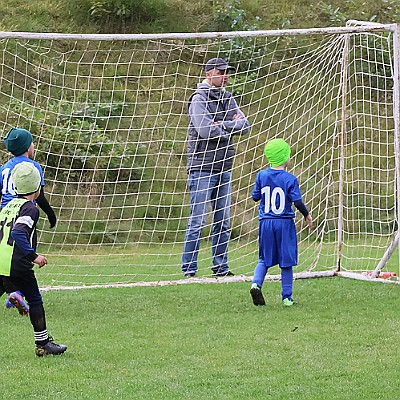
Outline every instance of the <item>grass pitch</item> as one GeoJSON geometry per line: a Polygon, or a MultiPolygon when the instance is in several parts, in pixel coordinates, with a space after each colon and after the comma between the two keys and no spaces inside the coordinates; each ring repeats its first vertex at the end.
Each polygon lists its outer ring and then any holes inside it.
{"type": "Polygon", "coordinates": [[[249,294],[249,283],[194,284],[175,286],[43,292],[49,332],[60,342],[69,345],[63,356],[38,358],[34,354],[33,333],[28,319],[19,317],[15,310],[0,309],[1,327],[0,341],[2,373],[0,377],[1,392],[15,399],[284,399],[397,399],[400,384],[398,344],[400,285],[363,282],[340,278],[295,281],[295,293],[299,305],[285,309],[280,302],[280,282],[266,282],[263,292],[267,301],[266,307],[254,307],[249,294]]]}

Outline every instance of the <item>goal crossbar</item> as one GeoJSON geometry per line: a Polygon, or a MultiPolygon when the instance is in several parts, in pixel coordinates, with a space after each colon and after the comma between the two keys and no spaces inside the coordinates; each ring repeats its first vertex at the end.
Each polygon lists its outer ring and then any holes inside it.
{"type": "Polygon", "coordinates": [[[184,33],[170,33],[148,34],[77,34],[55,33],[17,32],[0,32],[0,39],[5,39],[9,38],[16,39],[33,39],[37,40],[44,39],[54,40],[101,41],[137,41],[158,40],[181,39],[209,39],[259,37],[275,37],[286,36],[309,35],[345,34],[388,31],[395,32],[397,27],[396,24],[391,24],[365,23],[361,26],[331,27],[325,28],[289,29],[246,31],[212,32],[184,33]]]}

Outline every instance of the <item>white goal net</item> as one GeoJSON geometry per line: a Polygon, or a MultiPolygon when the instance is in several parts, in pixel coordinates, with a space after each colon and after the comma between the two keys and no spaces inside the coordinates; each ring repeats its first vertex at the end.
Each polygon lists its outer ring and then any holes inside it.
{"type": "MultiPolygon", "coordinates": [[[[204,76],[204,64],[209,58],[221,56],[237,67],[237,73],[231,76],[228,87],[251,123],[250,133],[235,139],[236,154],[232,174],[231,238],[229,246],[229,266],[236,276],[251,276],[258,259],[258,205],[250,198],[256,173],[267,165],[262,149],[269,138],[282,137],[290,143],[292,150],[291,172],[298,177],[304,200],[314,219],[315,227],[310,235],[298,212],[296,220],[299,242],[299,264],[294,271],[298,273],[351,272],[366,273],[374,270],[380,262],[385,271],[399,272],[398,253],[387,255],[387,249],[397,244],[399,155],[398,150],[399,105],[397,31],[394,25],[370,25],[323,29],[224,33],[146,35],[76,35],[0,33],[0,130],[3,136],[14,126],[30,130],[34,135],[36,157],[45,171],[45,192],[58,217],[57,228],[50,230],[43,213],[39,222],[39,251],[48,256],[49,265],[37,272],[41,286],[67,286],[131,284],[182,279],[181,256],[189,212],[186,165],[187,111],[188,99],[204,76]]],[[[198,277],[211,277],[211,211],[202,235],[198,277]]],[[[3,150],[0,161],[5,162],[11,155],[3,150]]],[[[270,273],[280,273],[276,266],[270,273]]]]}

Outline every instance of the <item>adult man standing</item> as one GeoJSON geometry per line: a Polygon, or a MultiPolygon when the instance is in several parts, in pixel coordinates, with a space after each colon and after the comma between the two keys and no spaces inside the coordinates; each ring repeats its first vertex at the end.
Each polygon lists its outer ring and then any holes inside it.
{"type": "Polygon", "coordinates": [[[190,192],[190,214],[184,244],[182,259],[182,270],[185,276],[194,278],[198,269],[197,261],[201,235],[202,230],[205,224],[209,205],[211,205],[213,213],[212,232],[212,270],[215,277],[233,275],[228,266],[228,246],[230,235],[231,177],[231,171],[235,152],[233,140],[233,136],[245,134],[250,130],[250,124],[233,97],[225,88],[228,82],[229,72],[236,69],[221,58],[212,58],[205,65],[206,80],[198,84],[196,92],[190,97],[188,110],[189,118],[187,158],[188,185],[190,192]]]}

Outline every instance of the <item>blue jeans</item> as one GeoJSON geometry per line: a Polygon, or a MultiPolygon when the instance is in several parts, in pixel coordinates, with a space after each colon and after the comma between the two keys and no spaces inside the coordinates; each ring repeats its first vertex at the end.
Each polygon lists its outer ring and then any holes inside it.
{"type": "Polygon", "coordinates": [[[223,172],[217,173],[194,171],[189,174],[188,182],[190,193],[190,214],[186,233],[185,235],[182,259],[182,271],[185,273],[193,273],[197,271],[198,267],[197,261],[202,230],[205,225],[209,206],[211,205],[213,213],[212,230],[211,243],[212,241],[212,258],[213,264],[212,271],[215,273],[222,273],[228,271],[228,245],[230,237],[230,222],[231,190],[231,172],[223,172]]]}

